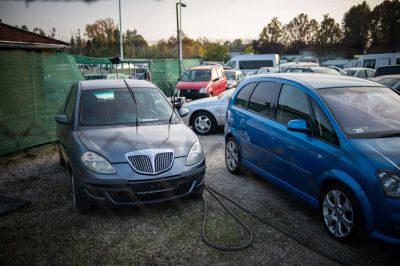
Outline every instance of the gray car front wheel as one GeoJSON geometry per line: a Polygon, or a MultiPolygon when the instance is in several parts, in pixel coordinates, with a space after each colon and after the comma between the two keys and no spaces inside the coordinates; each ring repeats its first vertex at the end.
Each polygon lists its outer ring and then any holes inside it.
{"type": "Polygon", "coordinates": [[[216,127],[216,122],[214,118],[210,113],[206,112],[197,112],[199,113],[195,113],[194,117],[193,117],[191,125],[196,134],[203,135],[207,135],[213,133],[216,127]]]}
{"type": "Polygon", "coordinates": [[[89,212],[92,210],[92,206],[88,203],[84,193],[83,188],[78,185],[76,181],[76,179],[73,174],[71,174],[71,178],[72,198],[74,207],[79,213],[84,214],[89,212]]]}

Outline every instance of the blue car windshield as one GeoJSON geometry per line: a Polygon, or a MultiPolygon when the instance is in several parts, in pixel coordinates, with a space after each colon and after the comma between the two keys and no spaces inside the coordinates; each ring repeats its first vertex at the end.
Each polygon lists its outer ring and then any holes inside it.
{"type": "Polygon", "coordinates": [[[382,87],[347,87],[345,88],[337,88],[319,89],[318,92],[322,97],[334,115],[341,127],[348,137],[353,138],[368,138],[392,136],[400,134],[400,95],[388,88],[382,87]]]}
{"type": "MultiPolygon", "coordinates": [[[[83,90],[81,95],[80,114],[80,126],[96,126],[119,125],[135,125],[137,121],[141,125],[145,124],[164,123],[168,123],[172,112],[172,107],[159,90],[150,88],[133,88],[134,95],[137,103],[137,107],[132,96],[127,88],[114,88],[110,89],[103,89],[83,90]]],[[[174,112],[172,122],[180,121],[174,112]]]]}

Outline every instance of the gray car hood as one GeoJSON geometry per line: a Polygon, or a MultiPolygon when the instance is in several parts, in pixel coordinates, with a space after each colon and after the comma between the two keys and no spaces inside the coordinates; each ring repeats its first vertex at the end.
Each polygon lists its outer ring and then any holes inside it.
{"type": "Polygon", "coordinates": [[[145,149],[173,149],[176,157],[187,156],[192,145],[197,139],[194,133],[184,124],[166,124],[164,125],[128,126],[95,127],[89,128],[79,128],[78,133],[79,137],[85,146],[91,151],[93,151],[103,156],[112,163],[126,162],[125,154],[133,151],[145,149]]]}
{"type": "Polygon", "coordinates": [[[192,101],[189,102],[185,104],[185,107],[187,107],[199,105],[216,105],[220,103],[220,99],[216,96],[212,97],[210,97],[199,99],[192,101]]]}

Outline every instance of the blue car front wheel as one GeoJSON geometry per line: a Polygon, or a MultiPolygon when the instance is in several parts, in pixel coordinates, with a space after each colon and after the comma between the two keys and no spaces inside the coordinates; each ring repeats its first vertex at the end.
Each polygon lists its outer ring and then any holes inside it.
{"type": "Polygon", "coordinates": [[[358,202],[351,190],[341,183],[335,183],[326,187],[322,193],[321,202],[321,209],[322,219],[326,229],[330,236],[341,242],[351,242],[358,241],[364,236],[362,212],[358,202]]]}

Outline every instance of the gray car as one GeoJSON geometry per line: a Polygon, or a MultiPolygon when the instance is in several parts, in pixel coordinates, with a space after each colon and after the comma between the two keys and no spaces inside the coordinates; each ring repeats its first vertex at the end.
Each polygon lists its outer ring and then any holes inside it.
{"type": "Polygon", "coordinates": [[[205,160],[202,147],[193,131],[184,124],[161,91],[150,82],[139,80],[96,80],[94,81],[83,81],[73,85],[60,114],[56,116],[58,141],[60,148],[60,163],[66,166],[70,174],[74,206],[81,213],[89,212],[94,205],[122,206],[149,203],[155,203],[190,196],[201,196],[204,189],[205,160]]]}
{"type": "Polygon", "coordinates": [[[180,111],[183,112],[188,112],[188,114],[181,118],[186,124],[191,126],[196,133],[201,135],[205,135],[213,133],[215,129],[219,126],[224,126],[227,107],[229,99],[234,90],[235,89],[230,89],[215,97],[211,97],[197,100],[193,101],[183,104],[183,105],[180,111]]]}

